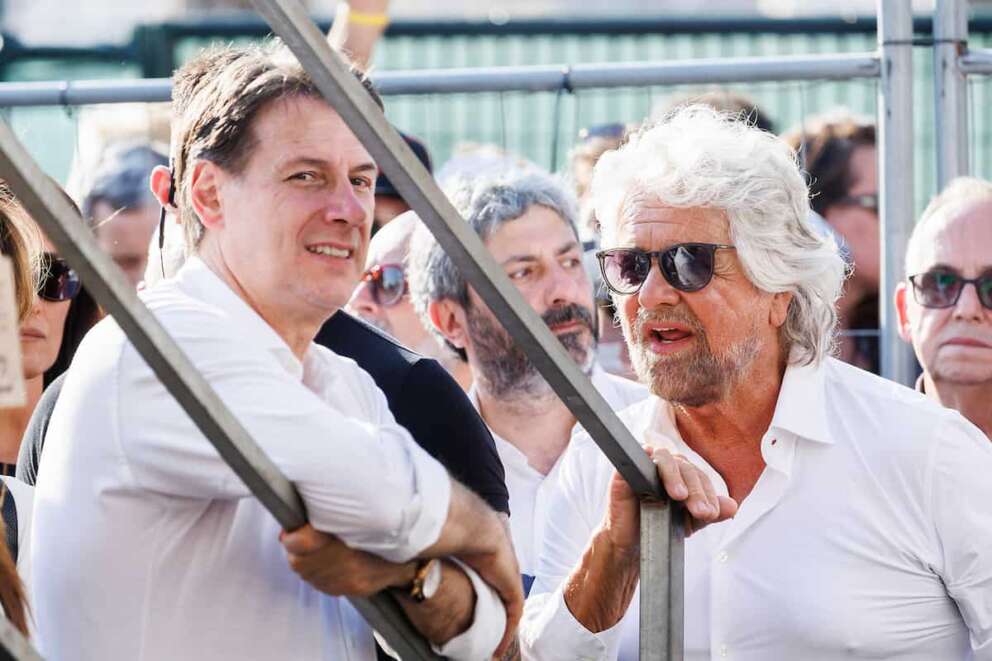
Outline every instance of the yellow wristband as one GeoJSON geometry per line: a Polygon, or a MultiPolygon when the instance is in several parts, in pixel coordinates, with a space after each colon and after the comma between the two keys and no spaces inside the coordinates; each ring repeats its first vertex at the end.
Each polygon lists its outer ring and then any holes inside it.
{"type": "Polygon", "coordinates": [[[356,25],[375,27],[384,27],[388,25],[389,21],[389,16],[384,13],[371,13],[357,12],[349,10],[347,17],[349,23],[356,25]]]}

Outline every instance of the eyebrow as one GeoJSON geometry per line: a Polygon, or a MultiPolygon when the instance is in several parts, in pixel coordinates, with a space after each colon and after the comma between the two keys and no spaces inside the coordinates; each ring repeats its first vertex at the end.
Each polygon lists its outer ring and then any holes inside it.
{"type": "MultiPolygon", "coordinates": [[[[330,162],[321,158],[305,156],[301,156],[288,161],[281,166],[282,169],[303,165],[324,169],[330,166],[330,162]]],[[[373,161],[367,161],[349,169],[349,172],[373,172],[378,173],[378,167],[373,161]]]]}
{"type": "MultiPolygon", "coordinates": [[[[504,265],[516,262],[531,262],[538,261],[537,257],[530,254],[520,254],[516,255],[511,255],[500,263],[504,265]]],[[[573,239],[559,248],[556,252],[554,256],[560,256],[569,252],[579,247],[579,242],[573,239]]]]}

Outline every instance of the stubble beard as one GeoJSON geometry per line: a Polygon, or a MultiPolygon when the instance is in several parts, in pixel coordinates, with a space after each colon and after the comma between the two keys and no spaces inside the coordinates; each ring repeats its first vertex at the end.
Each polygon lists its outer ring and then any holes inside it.
{"type": "Polygon", "coordinates": [[[661,310],[649,311],[640,309],[632,327],[622,319],[622,329],[629,348],[632,365],[641,382],[648,385],[653,394],[671,403],[688,407],[697,407],[721,401],[745,379],[761,349],[756,325],[737,342],[718,355],[713,350],[704,329],[694,314],[683,306],[661,310]],[[652,351],[642,329],[647,322],[673,322],[686,326],[693,334],[693,347],[673,355],[659,355],[652,351]]]}
{"type": "MultiPolygon", "coordinates": [[[[476,375],[486,391],[497,400],[541,400],[555,395],[554,391],[520,347],[503,327],[496,322],[489,314],[473,306],[466,310],[468,330],[471,335],[479,368],[476,375]]],[[[550,310],[542,316],[547,324],[550,317],[562,319],[577,319],[587,325],[592,339],[585,340],[583,331],[562,334],[557,337],[571,357],[585,374],[591,373],[595,358],[596,341],[591,313],[577,304],[558,311],[550,310]]]]}

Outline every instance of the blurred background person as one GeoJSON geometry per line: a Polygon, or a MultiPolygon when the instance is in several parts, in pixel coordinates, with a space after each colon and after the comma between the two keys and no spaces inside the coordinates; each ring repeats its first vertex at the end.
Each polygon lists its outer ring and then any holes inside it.
{"type": "MultiPolygon", "coordinates": [[[[380,172],[376,180],[375,191],[375,202],[372,231],[373,235],[396,217],[411,209],[386,176],[380,172]]],[[[433,167],[429,152],[423,142],[410,135],[400,133],[401,136],[427,170],[432,173],[433,167]]]]}
{"type": "Polygon", "coordinates": [[[4,186],[0,192],[0,216],[26,226],[40,237],[39,280],[31,307],[21,324],[20,334],[24,376],[27,389],[27,404],[19,410],[7,411],[0,426],[0,460],[4,474],[13,475],[24,432],[44,390],[67,369],[78,346],[85,334],[100,317],[100,311],[94,300],[84,288],[76,272],[62,259],[13,195],[4,186]]]}
{"type": "Polygon", "coordinates": [[[99,244],[114,260],[136,287],[142,279],[147,262],[148,244],[158,224],[160,208],[149,187],[149,177],[155,166],[168,166],[168,159],[162,149],[150,144],[132,144],[114,145],[106,151],[93,176],[82,202],[83,215],[91,225],[99,244]]]}
{"type": "Polygon", "coordinates": [[[842,110],[808,120],[800,129],[791,131],[783,137],[798,154],[801,165],[808,174],[812,210],[821,216],[840,238],[852,272],[845,284],[842,296],[838,303],[841,335],[840,359],[876,373],[880,372],[878,350],[880,262],[876,133],[874,124],[842,110]]]}
{"type": "Polygon", "coordinates": [[[907,248],[905,269],[908,277],[896,287],[895,300],[901,338],[912,344],[923,371],[916,384],[916,389],[946,406],[957,410],[992,439],[992,183],[964,176],[954,180],[931,201],[914,230],[907,248]]]}
{"type": "Polygon", "coordinates": [[[455,379],[466,392],[472,384],[472,372],[468,365],[446,347],[426,328],[411,302],[407,277],[407,260],[411,239],[416,228],[421,224],[415,213],[411,211],[401,215],[379,231],[370,242],[364,275],[345,309],[393,337],[406,347],[418,353],[438,360],[455,379]]]}

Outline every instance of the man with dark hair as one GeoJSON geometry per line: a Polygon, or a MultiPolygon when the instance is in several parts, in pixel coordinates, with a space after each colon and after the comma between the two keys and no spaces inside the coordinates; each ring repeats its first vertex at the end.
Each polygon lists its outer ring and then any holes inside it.
{"type": "Polygon", "coordinates": [[[135,286],[142,280],[147,260],[147,246],[159,218],[159,207],[148,186],[149,175],[154,168],[168,164],[168,158],[154,146],[142,144],[112,146],[104,154],[82,202],[83,217],[91,224],[99,244],[114,260],[135,286]]]}
{"type": "Polygon", "coordinates": [[[373,658],[373,640],[367,625],[346,602],[317,593],[365,595],[393,587],[403,610],[444,656],[486,658],[512,633],[523,600],[504,522],[476,496],[456,482],[397,425],[370,378],[350,361],[312,343],[319,328],[348,298],[364,267],[377,165],[286,49],[271,47],[243,49],[206,80],[185,101],[176,128],[175,193],[190,256],[178,274],[143,293],[143,299],[266,454],[297,487],[312,524],[282,536],[291,566],[312,585],[302,582],[287,565],[277,524],[186,416],[110,318],[91,332],[67,377],[48,431],[45,467],[37,482],[33,555],[35,600],[41,648],[51,658],[185,658],[373,658]],[[318,562],[328,547],[344,547],[347,561],[333,567],[318,562]],[[65,563],[64,548],[73,548],[74,562],[65,563]],[[115,627],[92,627],[94,621],[114,621],[115,627]]]}
{"type": "MultiPolygon", "coordinates": [[[[559,460],[577,420],[461,274],[450,257],[423,227],[413,241],[409,275],[412,297],[424,320],[468,361],[476,378],[469,396],[492,431],[505,471],[510,500],[511,528],[525,588],[529,590],[548,520],[545,507],[558,475],[559,460]]],[[[648,396],[646,389],[634,382],[605,373],[596,361],[596,331],[592,289],[581,262],[582,248],[575,229],[575,201],[566,188],[546,174],[530,171],[464,180],[450,191],[452,201],[529,303],[540,315],[610,405],[619,410],[648,396]]]]}

